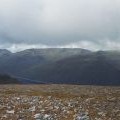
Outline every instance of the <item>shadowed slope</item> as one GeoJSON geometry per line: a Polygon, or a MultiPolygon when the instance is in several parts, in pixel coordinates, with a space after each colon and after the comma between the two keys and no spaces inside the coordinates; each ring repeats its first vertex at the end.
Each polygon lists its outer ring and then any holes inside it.
{"type": "Polygon", "coordinates": [[[20,83],[17,79],[13,78],[9,77],[11,76],[5,75],[0,75],[0,84],[20,84],[20,83]]]}
{"type": "Polygon", "coordinates": [[[58,83],[75,84],[81,84],[100,85],[120,85],[120,70],[118,69],[110,63],[107,60],[104,56],[98,53],[94,53],[94,54],[89,55],[70,57],[72,58],[62,60],[39,67],[37,67],[32,70],[30,70],[30,72],[29,76],[31,76],[31,78],[40,79],[38,80],[43,80],[46,82],[58,83]]]}

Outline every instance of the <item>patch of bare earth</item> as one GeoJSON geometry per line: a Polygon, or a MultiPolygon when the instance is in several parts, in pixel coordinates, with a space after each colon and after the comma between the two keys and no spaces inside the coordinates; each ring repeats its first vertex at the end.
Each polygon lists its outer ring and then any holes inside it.
{"type": "Polygon", "coordinates": [[[107,87],[91,86],[69,85],[1,85],[0,88],[0,120],[120,120],[120,87],[107,87]]]}

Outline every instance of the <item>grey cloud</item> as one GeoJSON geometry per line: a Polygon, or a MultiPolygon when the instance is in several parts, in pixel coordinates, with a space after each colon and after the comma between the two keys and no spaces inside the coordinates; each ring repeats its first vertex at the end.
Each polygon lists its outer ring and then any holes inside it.
{"type": "Polygon", "coordinates": [[[113,47],[119,43],[120,37],[120,0],[1,0],[0,3],[0,44],[4,44],[4,46],[9,45],[13,46],[18,44],[31,47],[36,45],[42,47],[41,45],[50,47],[65,46],[71,46],[69,47],[76,46],[78,43],[77,47],[87,47],[91,49],[91,47],[95,49],[102,49],[105,47],[109,49],[113,49],[113,47]],[[111,44],[107,45],[109,40],[109,44],[114,42],[114,45],[111,44]]]}

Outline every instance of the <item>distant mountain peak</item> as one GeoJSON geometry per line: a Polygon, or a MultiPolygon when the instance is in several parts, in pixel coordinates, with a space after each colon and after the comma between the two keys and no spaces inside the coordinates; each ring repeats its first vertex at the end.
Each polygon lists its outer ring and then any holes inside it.
{"type": "Polygon", "coordinates": [[[12,54],[11,53],[9,50],[5,49],[0,49],[0,56],[12,54]]]}

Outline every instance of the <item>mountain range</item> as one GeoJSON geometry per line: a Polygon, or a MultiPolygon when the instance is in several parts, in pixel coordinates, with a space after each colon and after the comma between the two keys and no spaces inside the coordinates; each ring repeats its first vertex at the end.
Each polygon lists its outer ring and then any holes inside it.
{"type": "Polygon", "coordinates": [[[89,50],[78,48],[73,48],[75,49],[69,48],[49,48],[47,49],[29,49],[22,51],[14,53],[11,52],[7,50],[3,49],[0,50],[0,74],[7,74],[11,76],[13,76],[20,79],[25,78],[32,81],[36,81],[39,83],[47,83],[54,84],[52,83],[59,84],[69,84],[100,85],[120,85],[120,52],[118,51],[101,51],[93,52],[89,50]]]}

